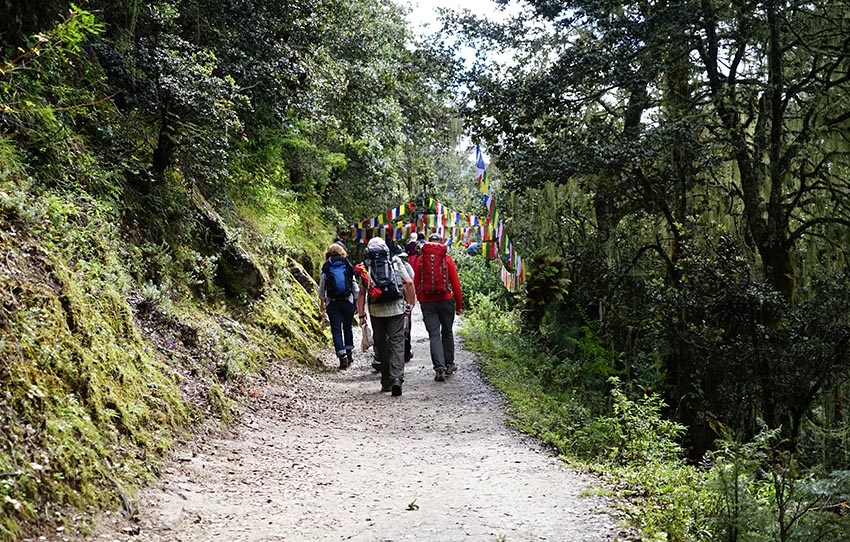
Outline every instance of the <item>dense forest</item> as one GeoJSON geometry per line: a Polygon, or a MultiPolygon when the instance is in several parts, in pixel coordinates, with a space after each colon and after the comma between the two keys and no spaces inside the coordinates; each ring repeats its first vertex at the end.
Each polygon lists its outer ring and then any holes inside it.
{"type": "Polygon", "coordinates": [[[511,405],[514,425],[553,444],[569,460],[606,476],[640,539],[683,541],[836,541],[850,538],[850,291],[847,280],[850,234],[850,3],[843,1],[498,1],[514,15],[497,22],[466,11],[445,13],[443,31],[424,40],[410,31],[403,8],[389,0],[216,0],[120,1],[4,0],[0,10],[0,540],[14,540],[60,524],[85,532],[92,511],[130,506],[138,485],[156,478],[163,455],[205,422],[228,423],[258,379],[284,375],[288,366],[317,364],[314,351],[327,341],[313,290],[325,246],[354,222],[404,202],[434,197],[468,213],[480,211],[466,141],[478,141],[488,154],[491,185],[498,191],[506,228],[528,263],[527,280],[519,293],[502,289],[494,262],[456,250],[466,304],[464,337],[511,405]],[[471,47],[478,55],[466,61],[458,53],[471,47]]]}
{"type": "Polygon", "coordinates": [[[466,42],[481,51],[516,51],[508,62],[484,61],[465,75],[469,95],[464,105],[475,136],[488,143],[511,198],[512,237],[534,257],[520,321],[502,324],[539,333],[538,348],[552,355],[521,361],[560,413],[557,419],[531,417],[526,423],[576,456],[636,465],[653,458],[676,457],[677,475],[641,491],[657,504],[645,506],[641,522],[672,540],[847,540],[848,394],[850,292],[847,273],[850,226],[850,5],[845,1],[801,2],[677,1],[665,2],[529,0],[515,18],[502,25],[462,13],[451,20],[466,42]],[[664,441],[682,449],[684,460],[663,445],[664,441]],[[614,409],[599,400],[611,390],[614,409]]]}

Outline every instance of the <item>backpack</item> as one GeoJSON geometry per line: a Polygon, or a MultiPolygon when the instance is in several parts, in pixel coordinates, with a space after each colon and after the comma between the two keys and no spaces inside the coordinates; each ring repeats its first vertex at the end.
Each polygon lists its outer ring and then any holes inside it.
{"type": "Polygon", "coordinates": [[[368,249],[366,255],[366,265],[371,283],[369,291],[370,303],[379,304],[392,302],[402,298],[402,293],[399,285],[400,281],[388,251],[380,249],[368,249]]]}
{"type": "Polygon", "coordinates": [[[444,244],[428,242],[422,246],[421,253],[416,260],[417,286],[418,292],[430,296],[442,295],[450,291],[450,286],[446,259],[447,255],[447,248],[444,244]]]}
{"type": "Polygon", "coordinates": [[[330,300],[339,300],[348,298],[353,293],[353,285],[354,269],[350,262],[345,258],[338,255],[334,255],[328,259],[323,266],[322,271],[325,275],[325,287],[327,295],[330,300]]]}

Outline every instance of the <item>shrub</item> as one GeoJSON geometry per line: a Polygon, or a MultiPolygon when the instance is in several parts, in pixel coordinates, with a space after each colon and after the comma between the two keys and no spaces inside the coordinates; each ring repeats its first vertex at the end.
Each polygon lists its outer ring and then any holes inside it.
{"type": "Polygon", "coordinates": [[[496,262],[485,259],[481,254],[473,255],[468,254],[465,249],[452,249],[451,255],[457,267],[463,294],[465,309],[474,308],[476,301],[486,297],[502,310],[517,304],[520,295],[507,291],[499,278],[499,268],[496,262]]]}

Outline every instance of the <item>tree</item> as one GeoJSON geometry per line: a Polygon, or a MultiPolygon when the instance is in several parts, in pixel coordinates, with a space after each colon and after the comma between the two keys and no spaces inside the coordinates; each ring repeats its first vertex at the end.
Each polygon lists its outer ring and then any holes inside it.
{"type": "Polygon", "coordinates": [[[747,228],[761,257],[764,273],[789,302],[794,299],[796,270],[792,259],[803,236],[820,234],[826,225],[850,226],[847,185],[848,150],[845,135],[850,117],[846,112],[846,93],[850,85],[850,43],[845,39],[850,25],[846,18],[847,2],[801,2],[779,3],[771,0],[753,6],[705,2],[698,27],[699,37],[695,51],[699,54],[706,90],[718,122],[710,126],[714,136],[728,146],[728,155],[736,164],[747,228]]]}
{"type": "MultiPolygon", "coordinates": [[[[730,285],[747,272],[746,284],[766,283],[780,295],[776,308],[737,328],[740,338],[767,328],[777,353],[790,332],[783,324],[798,304],[817,295],[814,279],[847,269],[843,243],[848,237],[847,143],[848,39],[845,2],[724,2],[720,1],[604,2],[530,0],[530,10],[501,26],[466,15],[453,18],[470,43],[515,50],[514,62],[480,64],[467,74],[471,97],[467,115],[500,164],[509,186],[523,193],[550,182],[579,187],[593,200],[591,221],[571,216],[567,205],[560,219],[588,225],[590,246],[577,253],[604,254],[593,273],[571,276],[575,293],[586,284],[607,310],[599,313],[615,347],[633,349],[636,329],[653,336],[646,324],[659,294],[681,300],[662,334],[642,344],[662,351],[669,402],[689,426],[699,454],[711,441],[706,412],[722,410],[721,388],[747,377],[746,401],[774,427],[785,424],[788,408],[799,413],[809,408],[822,370],[839,377],[837,365],[809,358],[792,385],[772,378],[790,367],[785,361],[771,361],[726,334],[721,313],[705,321],[697,297],[710,294],[694,286],[686,274],[691,262],[708,258],[718,267],[730,245],[747,264],[727,276],[730,285]],[[712,359],[734,371],[733,355],[760,361],[752,374],[728,374],[718,365],[719,378],[709,378],[700,354],[688,340],[690,327],[704,323],[742,349],[712,359]],[[791,396],[808,398],[805,406],[790,406],[791,396]]],[[[757,307],[764,296],[742,297],[728,307],[757,307]]],[[[822,334],[813,328],[801,334],[810,338],[822,334]]]]}

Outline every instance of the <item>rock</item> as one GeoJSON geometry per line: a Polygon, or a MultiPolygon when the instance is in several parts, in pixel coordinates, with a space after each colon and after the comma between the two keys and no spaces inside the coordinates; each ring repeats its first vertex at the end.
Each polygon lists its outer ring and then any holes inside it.
{"type": "Polygon", "coordinates": [[[170,530],[174,530],[178,528],[184,515],[184,509],[182,504],[174,502],[170,502],[165,505],[161,511],[160,520],[161,524],[166,528],[170,530]]]}
{"type": "Polygon", "coordinates": [[[193,191],[193,199],[199,215],[199,221],[208,234],[205,238],[211,248],[220,251],[216,280],[231,296],[238,297],[244,294],[253,300],[262,296],[269,281],[266,273],[248,252],[244,249],[230,232],[225,222],[196,187],[193,191]]]}
{"type": "Polygon", "coordinates": [[[314,280],[309,276],[301,265],[295,261],[291,261],[291,265],[288,267],[288,271],[292,276],[304,289],[308,294],[312,294],[314,291],[316,286],[314,280]]]}

